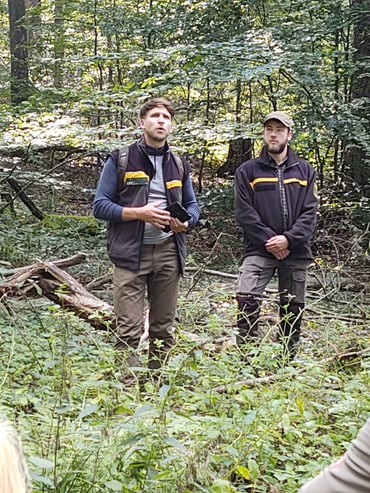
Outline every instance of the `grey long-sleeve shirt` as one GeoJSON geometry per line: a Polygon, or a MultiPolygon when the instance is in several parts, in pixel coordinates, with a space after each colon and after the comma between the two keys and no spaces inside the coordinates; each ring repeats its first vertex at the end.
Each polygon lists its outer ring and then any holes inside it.
{"type": "Polygon", "coordinates": [[[357,437],[352,443],[346,454],[337,462],[327,467],[315,478],[300,489],[298,493],[370,493],[370,418],[369,418],[359,432],[357,437]]]}

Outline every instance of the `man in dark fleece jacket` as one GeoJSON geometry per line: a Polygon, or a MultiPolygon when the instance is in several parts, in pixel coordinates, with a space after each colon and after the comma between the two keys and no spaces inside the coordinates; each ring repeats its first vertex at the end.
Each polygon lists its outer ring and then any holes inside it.
{"type": "Polygon", "coordinates": [[[245,256],[239,271],[237,290],[238,316],[237,323],[237,342],[242,350],[246,343],[255,341],[258,337],[258,319],[264,291],[276,270],[278,274],[278,286],[280,298],[280,312],[279,339],[282,344],[285,357],[290,360],[294,358],[298,344],[305,299],[307,269],[312,260],[312,254],[310,245],[316,222],[317,202],[315,182],[315,172],[309,163],[296,156],[289,146],[292,135],[292,119],[286,114],[276,110],[265,117],[264,121],[263,134],[264,146],[259,157],[245,162],[237,169],[235,177],[236,197],[235,203],[236,219],[243,231],[245,256]]]}
{"type": "Polygon", "coordinates": [[[184,267],[186,252],[186,232],[197,222],[200,213],[191,182],[189,164],[172,154],[167,143],[167,138],[171,131],[174,114],[174,108],[168,100],[161,98],[152,98],[141,107],[139,118],[143,136],[128,147],[127,167],[121,166],[117,150],[111,153],[105,165],[98,185],[94,202],[94,217],[108,221],[108,253],[114,266],[113,279],[117,342],[116,347],[120,352],[124,372],[120,379],[126,386],[136,382],[134,368],[141,366],[137,351],[143,331],[144,298],[147,290],[149,309],[149,354],[148,367],[152,370],[160,368],[173,344],[173,325],[176,309],[180,276],[184,267]],[[166,208],[177,201],[186,209],[189,219],[184,221],[172,216],[166,208]]]}

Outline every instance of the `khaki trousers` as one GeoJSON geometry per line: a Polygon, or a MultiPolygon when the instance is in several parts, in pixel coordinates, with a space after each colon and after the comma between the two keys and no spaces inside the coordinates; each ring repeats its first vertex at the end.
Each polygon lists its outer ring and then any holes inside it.
{"type": "Polygon", "coordinates": [[[149,309],[149,367],[159,367],[165,355],[174,343],[173,332],[173,325],[176,312],[180,275],[179,259],[176,245],[172,237],[159,245],[143,245],[140,260],[140,270],[132,271],[115,266],[113,275],[114,297],[114,308],[117,322],[116,331],[117,340],[116,349],[137,349],[143,331],[144,321],[144,314],[145,294],[147,294],[149,309]]]}

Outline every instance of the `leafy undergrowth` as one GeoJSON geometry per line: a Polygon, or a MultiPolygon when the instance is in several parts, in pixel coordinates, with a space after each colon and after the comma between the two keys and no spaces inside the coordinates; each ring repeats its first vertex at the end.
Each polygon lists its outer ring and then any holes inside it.
{"type": "MultiPolygon", "coordinates": [[[[369,309],[363,294],[310,291],[301,348],[296,361],[290,366],[281,361],[279,345],[273,341],[277,323],[274,293],[270,293],[264,305],[260,346],[250,348],[247,359],[234,344],[235,307],[232,281],[190,273],[183,280],[179,305],[175,347],[159,381],[146,376],[146,343],[140,348],[143,370],[138,372],[141,384],[126,390],[119,381],[120,372],[109,329],[98,333],[88,324],[41,297],[36,299],[5,298],[0,305],[0,388],[2,409],[18,427],[34,482],[34,492],[93,492],[212,493],[247,492],[294,493],[301,484],[343,453],[367,417],[370,409],[369,387],[370,383],[369,334],[368,330],[369,309]]],[[[51,230],[44,224],[18,215],[16,219],[3,213],[0,224],[2,269],[31,264],[38,259],[54,260],[83,251],[89,253],[88,262],[69,270],[84,284],[108,270],[103,232],[97,234],[68,223],[51,230]]],[[[111,295],[109,284],[97,295],[109,299],[111,295]]],[[[190,251],[190,260],[197,263],[190,251]]]]}
{"type": "MultiPolygon", "coordinates": [[[[9,300],[1,306],[0,338],[0,380],[2,408],[17,425],[22,437],[27,458],[34,480],[34,492],[206,492],[295,492],[300,484],[342,453],[366,418],[369,410],[370,360],[365,354],[341,359],[334,355],[352,351],[355,339],[358,354],[366,347],[366,327],[357,326],[357,334],[347,325],[332,320],[317,332],[317,324],[310,322],[306,326],[302,348],[295,364],[284,366],[280,365],[279,348],[266,334],[258,350],[251,348],[250,358],[246,362],[232,341],[229,318],[233,315],[233,308],[221,286],[211,304],[206,291],[181,297],[176,345],[159,383],[141,374],[141,384],[126,390],[118,380],[120,373],[115,363],[115,353],[109,332],[96,332],[87,324],[45,300],[9,300]]],[[[145,342],[140,350],[144,366],[146,355],[145,342]]]]}

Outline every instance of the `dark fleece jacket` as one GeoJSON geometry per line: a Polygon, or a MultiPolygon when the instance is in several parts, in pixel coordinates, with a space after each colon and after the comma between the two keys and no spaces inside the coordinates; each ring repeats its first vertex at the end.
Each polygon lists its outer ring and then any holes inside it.
{"type": "Polygon", "coordinates": [[[281,234],[285,235],[289,241],[290,259],[312,259],[311,242],[316,223],[317,201],[315,182],[315,171],[308,162],[296,156],[294,152],[288,147],[288,155],[286,161],[279,166],[273,161],[264,146],[259,157],[245,162],[237,169],[235,177],[236,201],[235,205],[236,219],[242,228],[244,237],[245,255],[253,255],[272,256],[265,248],[266,241],[273,236],[281,234]]]}

